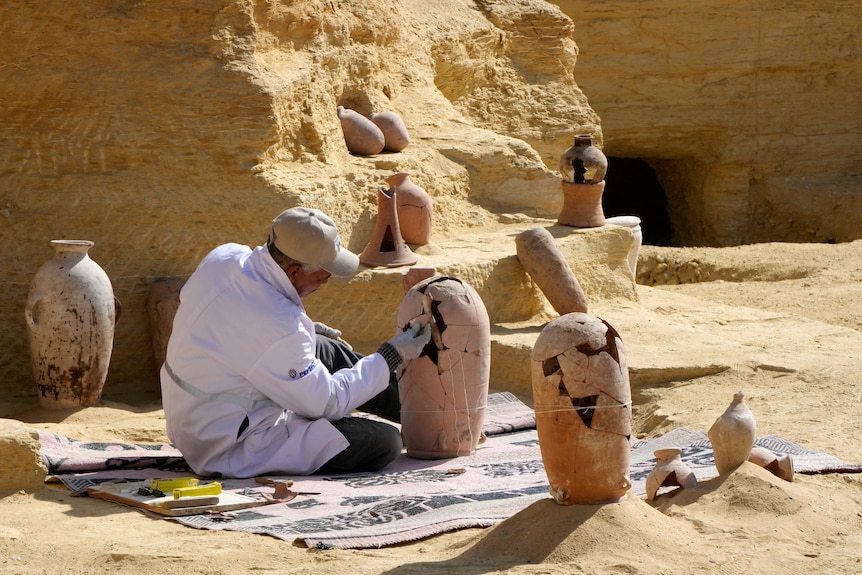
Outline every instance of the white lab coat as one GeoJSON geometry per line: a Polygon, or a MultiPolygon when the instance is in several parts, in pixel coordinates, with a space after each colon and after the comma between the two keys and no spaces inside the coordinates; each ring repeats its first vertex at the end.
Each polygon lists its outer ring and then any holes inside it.
{"type": "Polygon", "coordinates": [[[375,353],[361,359],[354,367],[331,374],[315,357],[315,331],[295,289],[264,246],[252,249],[236,244],[224,244],[208,254],[182,289],[166,356],[166,365],[161,368],[161,386],[168,436],[197,474],[230,477],[251,477],[266,474],[311,474],[349,444],[329,421],[340,419],[388,387],[389,371],[384,357],[375,353]],[[239,427],[248,416],[249,426],[238,436],[239,427]]]}

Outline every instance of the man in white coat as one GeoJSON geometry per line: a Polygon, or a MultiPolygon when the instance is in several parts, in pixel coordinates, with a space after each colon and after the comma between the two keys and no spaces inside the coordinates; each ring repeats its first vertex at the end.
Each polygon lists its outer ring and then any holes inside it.
{"type": "Polygon", "coordinates": [[[267,243],[254,249],[234,243],[217,247],[206,256],[183,287],[160,377],[168,436],[197,475],[244,478],[268,474],[298,475],[380,470],[403,450],[399,429],[383,421],[349,415],[355,408],[398,422],[400,417],[400,403],[393,371],[403,361],[416,359],[430,339],[430,326],[414,325],[381,345],[377,352],[363,357],[335,338],[339,333],[307,317],[301,300],[326,283],[331,275],[348,278],[358,270],[359,257],[341,246],[334,221],[318,210],[300,207],[286,210],[274,219],[267,243]]]}

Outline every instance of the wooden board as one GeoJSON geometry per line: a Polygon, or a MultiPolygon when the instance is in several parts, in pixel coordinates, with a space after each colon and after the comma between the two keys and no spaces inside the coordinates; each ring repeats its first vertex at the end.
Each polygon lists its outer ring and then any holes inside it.
{"type": "MultiPolygon", "coordinates": [[[[202,499],[212,501],[211,497],[217,497],[219,503],[172,509],[158,505],[162,502],[174,501],[173,495],[158,497],[137,494],[138,489],[146,484],[146,480],[137,482],[103,483],[98,486],[89,487],[87,491],[90,496],[147,510],[162,515],[174,517],[203,514],[212,511],[230,511],[265,505],[271,503],[261,498],[255,498],[235,493],[223,492],[217,496],[203,497],[202,499]]],[[[189,497],[189,501],[194,499],[189,497]]]]}

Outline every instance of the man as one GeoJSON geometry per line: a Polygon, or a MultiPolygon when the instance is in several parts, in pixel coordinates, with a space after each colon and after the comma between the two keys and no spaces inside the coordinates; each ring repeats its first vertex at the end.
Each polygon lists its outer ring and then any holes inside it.
{"type": "Polygon", "coordinates": [[[161,385],[168,435],[196,474],[243,478],[269,474],[336,473],[379,470],[396,458],[402,449],[400,430],[388,423],[347,414],[358,408],[397,422],[401,416],[397,385],[392,371],[403,361],[417,358],[430,339],[430,326],[415,325],[384,343],[376,353],[362,357],[340,341],[317,334],[316,330],[337,337],[340,333],[321,324],[313,324],[300,301],[326,283],[330,276],[350,277],[360,265],[357,256],[341,246],[334,222],[319,210],[299,207],[284,211],[274,219],[267,243],[254,249],[233,243],[220,246],[209,253],[184,285],[161,373],[161,385]]]}

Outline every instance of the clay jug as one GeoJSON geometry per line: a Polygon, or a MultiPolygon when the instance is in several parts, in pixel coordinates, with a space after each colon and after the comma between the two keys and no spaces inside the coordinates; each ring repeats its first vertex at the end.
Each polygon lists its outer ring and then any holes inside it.
{"type": "Polygon", "coordinates": [[[549,231],[545,228],[537,227],[520,233],[515,239],[517,256],[523,267],[545,295],[552,306],[561,315],[574,312],[588,313],[588,303],[578,281],[549,231]]]}
{"type": "Polygon", "coordinates": [[[403,363],[397,370],[401,407],[402,434],[408,457],[420,459],[438,459],[472,455],[484,437],[482,432],[490,377],[490,322],[485,306],[476,291],[466,282],[454,277],[434,276],[415,284],[404,297],[397,315],[397,328],[402,331],[413,321],[430,322],[432,338],[418,359],[403,363]]]}
{"type": "Polygon", "coordinates": [[[749,454],[748,461],[756,464],[778,477],[790,482],[794,481],[794,464],[790,454],[777,454],[763,447],[754,446],[749,454]]]}
{"type": "Polygon", "coordinates": [[[532,385],[538,436],[541,454],[553,499],[560,504],[599,504],[621,500],[630,489],[629,473],[631,438],[631,395],[627,365],[621,338],[614,328],[602,319],[584,313],[570,313],[548,323],[537,338],[531,356],[532,385]]]}
{"type": "Polygon", "coordinates": [[[715,464],[719,474],[723,474],[736,468],[748,459],[751,453],[756,436],[756,422],[754,416],[744,402],[744,394],[742,391],[735,393],[732,401],[723,414],[717,418],[708,431],[708,435],[714,451],[715,464]]]}
{"type": "Polygon", "coordinates": [[[375,230],[369,243],[359,256],[360,262],[368,266],[399,267],[416,263],[418,258],[405,243],[401,234],[396,208],[396,187],[386,191],[382,186],[378,191],[378,211],[375,230]]]}
{"type": "Polygon", "coordinates": [[[409,173],[399,172],[385,179],[391,189],[397,189],[396,202],[399,223],[403,239],[409,244],[424,245],[429,242],[431,233],[433,214],[433,208],[430,195],[421,187],[412,182],[409,173]]]}
{"type": "Polygon", "coordinates": [[[405,125],[402,119],[397,113],[388,111],[377,113],[372,113],[369,118],[381,131],[384,135],[385,145],[383,150],[391,152],[401,152],[409,143],[409,135],[405,125]]]}
{"type": "Polygon", "coordinates": [[[383,132],[369,119],[353,110],[338,106],[337,111],[348,150],[352,153],[360,155],[374,155],[380,153],[385,145],[385,138],[383,132]]]}
{"type": "Polygon", "coordinates": [[[32,280],[25,311],[32,368],[39,395],[39,403],[43,408],[58,409],[93,406],[99,403],[110,363],[118,305],[113,293],[111,282],[102,268],[89,257],[88,251],[95,243],[83,240],[54,240],[49,243],[56,250],[53,258],[41,266],[32,280]]]}
{"type": "Polygon", "coordinates": [[[658,449],[654,452],[657,462],[654,468],[646,478],[646,495],[648,500],[654,500],[659,488],[665,486],[680,486],[684,488],[693,488],[697,486],[697,479],[693,472],[680,458],[681,450],[677,448],[658,449]]]}
{"type": "Polygon", "coordinates": [[[592,144],[592,135],[577,135],[574,139],[574,144],[561,155],[560,162],[560,172],[563,180],[570,183],[581,184],[596,184],[604,180],[608,164],[606,156],[592,144]]]}

